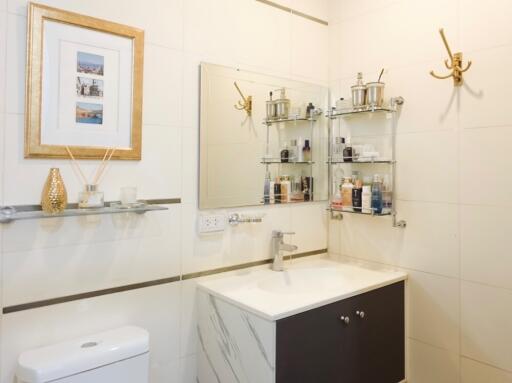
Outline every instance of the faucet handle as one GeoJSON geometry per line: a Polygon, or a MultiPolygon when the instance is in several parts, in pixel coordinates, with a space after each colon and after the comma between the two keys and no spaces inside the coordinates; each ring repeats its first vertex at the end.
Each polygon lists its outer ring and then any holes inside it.
{"type": "Polygon", "coordinates": [[[285,235],[293,235],[296,233],[294,232],[284,232],[280,230],[273,230],[272,233],[272,237],[277,238],[281,238],[285,235]]]}

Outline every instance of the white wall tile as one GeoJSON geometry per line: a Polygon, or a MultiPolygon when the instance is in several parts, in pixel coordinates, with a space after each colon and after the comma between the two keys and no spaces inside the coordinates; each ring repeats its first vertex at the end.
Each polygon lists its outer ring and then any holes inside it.
{"type": "Polygon", "coordinates": [[[180,359],[180,376],[179,383],[197,383],[197,376],[196,371],[197,359],[195,355],[193,355],[180,359]]]}
{"type": "Polygon", "coordinates": [[[512,268],[512,261],[509,255],[509,245],[512,234],[512,228],[510,224],[507,209],[502,207],[482,206],[462,206],[461,211],[461,275],[463,279],[487,284],[512,289],[512,283],[509,272],[512,268]]]}
{"type": "Polygon", "coordinates": [[[461,383],[480,383],[484,382],[489,383],[512,383],[512,373],[502,370],[493,367],[467,358],[461,358],[461,383]]]}
{"type": "Polygon", "coordinates": [[[309,251],[327,248],[327,217],[326,204],[322,202],[310,203],[302,205],[293,206],[290,208],[291,218],[291,230],[297,234],[290,236],[285,236],[285,243],[294,244],[298,246],[297,252],[301,253],[309,251]]]}
{"type": "Polygon", "coordinates": [[[398,198],[407,200],[454,203],[458,202],[458,185],[457,181],[458,167],[458,137],[456,131],[445,131],[441,132],[402,134],[397,135],[397,185],[396,192],[398,198]]]}
{"type": "Polygon", "coordinates": [[[295,10],[299,11],[311,16],[327,21],[329,17],[329,0],[291,0],[291,4],[290,7],[295,10]]]}
{"type": "Polygon", "coordinates": [[[5,82],[6,92],[10,97],[6,97],[5,110],[8,113],[24,113],[25,101],[25,73],[26,51],[26,18],[13,14],[8,14],[7,19],[6,68],[6,78],[5,82]]]}
{"type": "MultiPolygon", "coordinates": [[[[512,117],[508,110],[508,104],[506,98],[506,91],[512,84],[512,79],[506,76],[497,75],[505,72],[512,66],[512,46],[507,46],[470,53],[467,58],[472,60],[474,64],[464,75],[465,84],[461,91],[461,104],[460,123],[462,128],[498,126],[512,126],[512,117]]],[[[489,39],[489,36],[482,34],[482,38],[489,39]]],[[[490,22],[486,19],[486,23],[490,22]]]]}
{"type": "Polygon", "coordinates": [[[461,48],[463,52],[471,51],[479,49],[489,48],[495,46],[512,44],[512,28],[509,21],[509,16],[512,12],[512,4],[507,0],[490,0],[484,4],[470,0],[460,0],[460,20],[461,48]]]}
{"type": "Polygon", "coordinates": [[[463,204],[480,204],[488,206],[499,206],[503,208],[511,205],[509,191],[512,185],[509,166],[510,148],[512,144],[512,127],[477,129],[464,130],[461,134],[460,185],[460,199],[463,204]],[[479,180],[483,180],[483,187],[478,187],[479,180]]]}
{"type": "Polygon", "coordinates": [[[418,272],[409,270],[408,291],[409,298],[408,302],[409,312],[409,335],[410,337],[457,354],[459,353],[459,322],[460,303],[459,280],[426,273],[418,272]]]}
{"type": "MultiPolygon", "coordinates": [[[[6,79],[5,72],[6,60],[7,26],[7,13],[0,10],[0,72],[2,74],[0,77],[0,113],[5,113],[6,100],[5,95],[6,79]]],[[[1,10],[1,1],[0,3],[0,8],[1,10]]]]}
{"type": "Polygon", "coordinates": [[[461,351],[462,355],[512,372],[512,355],[509,351],[512,343],[512,290],[503,289],[469,282],[463,282],[461,294],[461,327],[462,331],[461,344],[461,351]]]}
{"type": "MultiPolygon", "coordinates": [[[[136,325],[146,329],[150,332],[151,373],[158,376],[158,370],[174,359],[178,360],[179,348],[179,332],[180,286],[178,282],[164,285],[62,304],[10,314],[3,317],[1,349],[2,353],[1,372],[1,383],[12,383],[18,356],[23,351],[127,325],[136,325]]],[[[166,383],[168,380],[155,380],[155,383],[166,383]]]]}
{"type": "Polygon", "coordinates": [[[459,381],[459,361],[458,354],[449,352],[445,350],[428,345],[424,343],[413,340],[409,340],[408,344],[409,348],[409,372],[408,381],[415,383],[453,383],[459,381]]]}
{"type": "Polygon", "coordinates": [[[399,2],[401,0],[346,0],[342,1],[338,0],[331,0],[329,3],[328,13],[329,12],[328,20],[331,25],[352,18],[364,15],[366,13],[377,12],[381,11],[385,8],[399,2]]]}
{"type": "Polygon", "coordinates": [[[341,248],[342,254],[376,262],[453,277],[459,277],[458,239],[457,235],[458,221],[458,210],[456,205],[447,204],[425,203],[398,201],[397,210],[399,219],[407,220],[407,228],[403,230],[392,227],[391,218],[381,217],[366,217],[347,214],[342,221],[341,242],[341,248]]]}

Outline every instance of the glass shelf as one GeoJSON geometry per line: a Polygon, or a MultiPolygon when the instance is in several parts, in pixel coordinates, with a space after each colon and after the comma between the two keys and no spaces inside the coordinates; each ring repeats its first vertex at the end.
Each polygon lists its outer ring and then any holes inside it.
{"type": "Polygon", "coordinates": [[[292,165],[300,165],[302,164],[307,165],[311,165],[316,163],[313,161],[293,161],[283,162],[279,159],[263,159],[261,162],[261,164],[273,164],[292,165]]]}
{"type": "Polygon", "coordinates": [[[63,212],[55,214],[49,214],[42,211],[38,205],[30,205],[8,206],[0,208],[0,223],[8,223],[19,220],[55,218],[80,216],[130,213],[143,214],[147,212],[156,211],[168,210],[168,208],[163,206],[157,205],[146,204],[139,206],[129,208],[120,206],[120,204],[106,203],[106,206],[102,208],[92,209],[80,209],[74,204],[70,204],[71,207],[64,210],[63,212]]]}
{"type": "Polygon", "coordinates": [[[331,160],[326,163],[331,164],[344,164],[348,165],[361,164],[394,164],[395,162],[396,161],[388,160],[384,160],[356,161],[351,162],[335,160],[331,160]]]}
{"type": "Polygon", "coordinates": [[[278,119],[276,120],[265,120],[264,119],[263,124],[267,125],[271,125],[276,124],[289,122],[308,121],[316,121],[316,119],[314,118],[297,117],[297,118],[278,119]]]}
{"type": "Polygon", "coordinates": [[[390,107],[375,107],[368,106],[361,108],[344,109],[338,110],[334,109],[330,112],[326,114],[326,117],[333,119],[341,117],[355,115],[365,113],[377,113],[381,112],[390,113],[394,113],[397,111],[390,107]]]}
{"type": "Polygon", "coordinates": [[[381,213],[373,213],[375,212],[369,213],[364,213],[360,211],[347,211],[342,208],[329,207],[327,210],[332,212],[336,212],[346,214],[344,213],[351,214],[362,215],[375,217],[384,216],[389,216],[393,213],[390,211],[384,211],[381,213]]]}

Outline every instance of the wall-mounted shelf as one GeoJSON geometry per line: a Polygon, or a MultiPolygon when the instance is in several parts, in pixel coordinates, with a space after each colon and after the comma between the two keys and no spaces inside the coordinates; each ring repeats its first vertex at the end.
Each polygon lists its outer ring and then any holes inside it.
{"type": "MultiPolygon", "coordinates": [[[[391,188],[391,206],[379,214],[374,211],[370,213],[364,213],[361,211],[352,211],[334,206],[328,208],[332,219],[342,219],[344,214],[350,214],[363,215],[375,217],[387,216],[391,216],[393,226],[402,228],[406,227],[406,222],[402,220],[397,220],[395,187],[396,183],[396,131],[399,107],[404,103],[403,97],[395,97],[390,100],[389,106],[382,107],[366,106],[361,108],[343,109],[332,109],[327,112],[326,115],[330,122],[329,127],[329,159],[328,163],[329,175],[329,201],[333,201],[333,195],[337,191],[338,183],[333,181],[333,167],[343,165],[363,165],[361,164],[374,165],[381,164],[390,165],[390,171],[392,187],[391,188]],[[332,160],[332,149],[331,145],[334,135],[334,120],[362,114],[371,114],[373,113],[391,113],[392,118],[388,119],[392,123],[391,146],[391,159],[388,160],[378,159],[366,161],[359,161],[347,162],[339,160],[332,160]],[[333,183],[335,187],[332,187],[333,183]]],[[[343,125],[340,120],[338,136],[343,137],[341,130],[343,125]]],[[[348,209],[352,208],[349,205],[348,209]]]]}
{"type": "Polygon", "coordinates": [[[285,165],[311,165],[316,163],[313,161],[293,161],[283,162],[279,159],[263,159],[260,164],[268,164],[268,165],[272,164],[285,165]]]}
{"type": "Polygon", "coordinates": [[[295,118],[280,119],[274,120],[264,120],[262,124],[269,125],[284,123],[291,122],[310,121],[316,121],[316,118],[306,118],[304,117],[300,118],[299,117],[295,118]]]}
{"type": "Polygon", "coordinates": [[[121,204],[111,203],[107,202],[104,208],[90,209],[80,209],[74,204],[60,213],[54,214],[48,214],[42,211],[39,205],[25,205],[5,206],[0,208],[0,223],[8,223],[19,220],[56,218],[67,217],[113,214],[126,213],[130,213],[143,214],[147,212],[156,211],[168,210],[168,208],[163,206],[147,203],[140,206],[132,207],[128,208],[119,206],[121,204]]]}
{"type": "Polygon", "coordinates": [[[355,115],[359,114],[378,113],[393,113],[397,112],[397,106],[402,105],[405,100],[401,97],[391,99],[390,107],[383,107],[367,106],[359,108],[343,109],[336,109],[334,108],[326,113],[326,117],[333,119],[355,115]]]}

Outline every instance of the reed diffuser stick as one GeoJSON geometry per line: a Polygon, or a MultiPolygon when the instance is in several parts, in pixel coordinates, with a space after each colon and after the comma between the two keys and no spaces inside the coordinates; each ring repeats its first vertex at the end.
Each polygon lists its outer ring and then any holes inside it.
{"type": "Polygon", "coordinates": [[[72,161],[72,164],[78,172],[78,173],[82,179],[82,181],[85,183],[83,184],[87,184],[87,179],[83,173],[75,158],[72,153],[68,146],[66,146],[66,149],[72,161]]]}
{"type": "Polygon", "coordinates": [[[104,164],[104,165],[96,181],[98,183],[100,182],[105,173],[107,166],[113,155],[116,150],[116,148],[113,148],[108,157],[108,158],[104,164]]]}
{"type": "MultiPolygon", "coordinates": [[[[94,179],[92,184],[96,186],[100,175],[102,172],[105,165],[105,161],[109,153],[110,149],[111,148],[107,148],[107,149],[101,163],[97,170],[95,174],[94,179]]],[[[109,159],[110,161],[110,158],[109,159]]]]}

